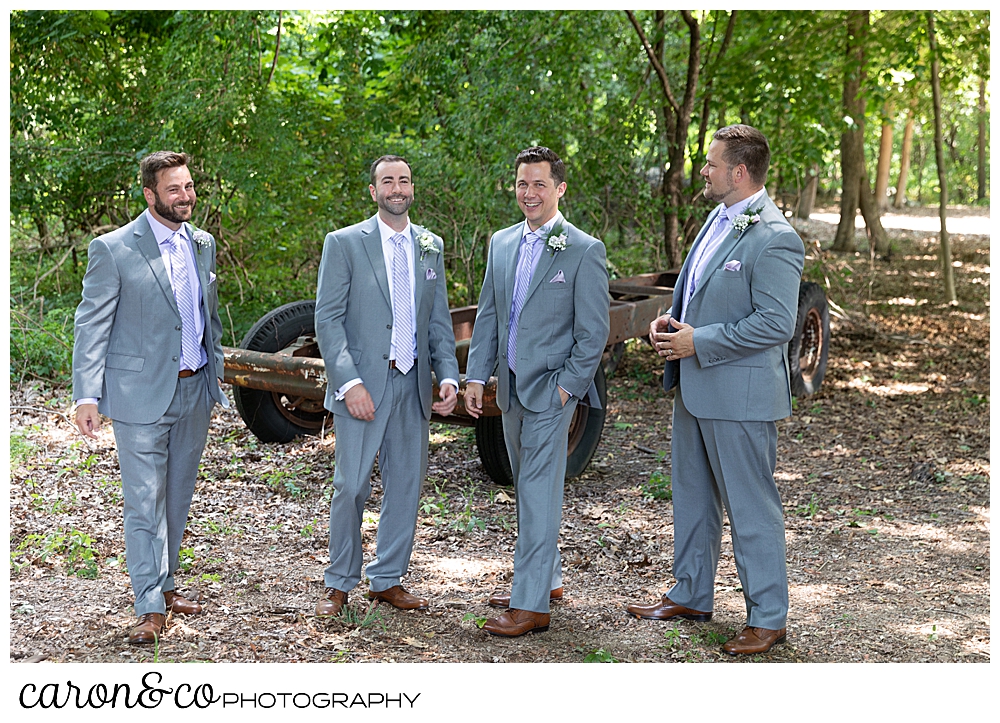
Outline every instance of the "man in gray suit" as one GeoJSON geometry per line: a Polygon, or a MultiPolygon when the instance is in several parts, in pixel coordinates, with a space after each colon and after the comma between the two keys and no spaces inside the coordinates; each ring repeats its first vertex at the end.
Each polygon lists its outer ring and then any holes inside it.
{"type": "Polygon", "coordinates": [[[316,336],[328,375],[325,407],[334,414],[336,454],[329,528],[330,565],[325,569],[325,594],[316,606],[316,615],[332,616],[340,613],[350,591],[360,582],[363,553],[360,530],[365,503],[371,491],[370,478],[377,452],[383,490],[375,558],[364,570],[370,582],[369,599],[384,601],[400,609],[427,609],[428,601],[407,592],[400,583],[410,561],[422,481],[426,475],[430,412],[447,416],[456,407],[459,372],[449,309],[441,238],[410,222],[407,213],[415,195],[409,163],[399,156],[382,156],[371,165],[369,190],[379,212],[367,221],[327,234],[319,271],[315,319],[316,336]],[[432,403],[432,368],[440,382],[440,401],[432,403]]]}
{"type": "Polygon", "coordinates": [[[491,240],[467,366],[466,410],[476,418],[482,411],[483,386],[499,364],[497,395],[515,487],[518,528],[511,595],[490,598],[491,605],[509,607],[505,613],[486,622],[483,629],[494,635],[512,637],[548,629],[550,600],[562,598],[561,560],[557,544],[561,517],[569,428],[577,404],[585,397],[592,406],[600,406],[593,380],[609,336],[609,296],[604,244],[566,221],[557,207],[566,190],[564,162],[549,148],[531,147],[517,155],[515,193],[526,221],[496,232],[491,240]]]}
{"type": "Polygon", "coordinates": [[[82,434],[95,439],[103,414],[112,420],[122,477],[126,558],[139,620],[129,633],[129,643],[154,643],[163,630],[166,611],[189,614],[201,613],[201,605],[176,593],[173,577],[214,403],[229,405],[219,385],[223,376],[222,328],[218,312],[214,237],[188,223],[197,200],[186,154],[159,150],[140,161],[143,192],[149,208],[128,225],[91,241],[81,303],[76,312],[73,363],[73,397],[77,402],[76,422],[82,434]]]}
{"type": "Polygon", "coordinates": [[[763,653],[785,640],[788,597],[782,505],[774,479],[777,434],[775,421],[792,414],[787,349],[796,322],[798,290],[804,259],[803,243],[763,189],[771,155],[767,140],[758,130],[746,125],[731,125],[715,132],[701,174],[705,180],[705,197],[720,204],[709,216],[683,266],[677,280],[672,311],[651,323],[650,334],[658,353],[665,358],[664,389],[676,388],[671,444],[674,517],[674,585],[657,604],[626,606],[629,614],[652,620],[684,619],[706,621],[712,616],[715,574],[720,550],[724,507],[729,517],[735,560],[747,608],[746,628],[722,647],[730,655],[763,653]]]}

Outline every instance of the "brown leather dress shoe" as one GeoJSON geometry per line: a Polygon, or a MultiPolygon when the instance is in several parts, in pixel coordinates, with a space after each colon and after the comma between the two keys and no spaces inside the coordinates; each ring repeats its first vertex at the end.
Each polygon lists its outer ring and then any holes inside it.
{"type": "Polygon", "coordinates": [[[775,630],[747,626],[741,633],[723,645],[722,650],[726,653],[733,656],[741,654],[757,654],[767,652],[775,645],[786,642],[786,628],[775,630]]]}
{"type": "MultiPolygon", "coordinates": [[[[508,608],[510,604],[510,599],[511,595],[508,593],[506,594],[493,594],[488,600],[488,605],[499,608],[508,608]]],[[[550,602],[561,600],[563,597],[563,586],[550,591],[550,602]]]]}
{"type": "Polygon", "coordinates": [[[482,629],[492,635],[506,637],[517,637],[525,634],[542,632],[548,629],[550,621],[550,614],[514,609],[509,609],[498,617],[489,619],[484,625],[482,629]]]}
{"type": "Polygon", "coordinates": [[[157,642],[158,638],[162,631],[165,623],[165,615],[160,613],[147,613],[140,616],[136,625],[130,630],[128,642],[132,644],[153,644],[157,642]]]}
{"type": "Polygon", "coordinates": [[[421,598],[410,594],[401,586],[397,585],[383,591],[369,591],[367,598],[373,600],[384,601],[400,610],[423,610],[428,609],[429,603],[427,599],[421,598]]]}
{"type": "Polygon", "coordinates": [[[198,614],[203,611],[203,607],[200,603],[190,600],[172,590],[163,592],[166,608],[174,613],[190,615],[198,614]]]}
{"type": "Polygon", "coordinates": [[[338,590],[334,588],[326,587],[323,599],[317,602],[315,612],[316,616],[335,616],[339,614],[347,601],[348,596],[347,592],[338,590]]]}
{"type": "Polygon", "coordinates": [[[712,612],[703,612],[687,608],[672,601],[664,594],[660,603],[649,605],[641,605],[631,604],[626,607],[628,613],[638,618],[656,620],[667,620],[675,618],[681,618],[701,622],[710,621],[712,617],[712,612]]]}

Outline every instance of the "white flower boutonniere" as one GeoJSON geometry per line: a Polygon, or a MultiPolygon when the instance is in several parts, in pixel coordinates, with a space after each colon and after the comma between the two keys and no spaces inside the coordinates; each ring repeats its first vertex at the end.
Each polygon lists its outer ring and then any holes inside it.
{"type": "Polygon", "coordinates": [[[760,213],[763,209],[763,204],[755,209],[747,209],[744,213],[738,214],[732,222],[738,238],[749,228],[760,221],[760,213]]]}
{"type": "Polygon", "coordinates": [[[211,235],[200,229],[194,230],[193,239],[197,248],[197,253],[201,253],[202,248],[210,248],[212,243],[212,239],[211,235]]]}
{"type": "Polygon", "coordinates": [[[417,239],[420,251],[420,260],[422,261],[427,253],[438,253],[439,250],[432,235],[428,231],[423,231],[418,234],[417,239]]]}
{"type": "Polygon", "coordinates": [[[557,252],[565,250],[568,246],[568,237],[561,224],[556,224],[547,235],[546,240],[546,246],[552,256],[557,252]]]}

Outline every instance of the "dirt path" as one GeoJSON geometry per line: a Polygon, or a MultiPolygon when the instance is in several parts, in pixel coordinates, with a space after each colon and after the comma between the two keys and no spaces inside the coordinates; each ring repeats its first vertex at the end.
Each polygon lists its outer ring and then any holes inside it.
{"type": "MultiPolygon", "coordinates": [[[[512,494],[488,482],[475,453],[471,429],[434,427],[429,472],[407,587],[433,599],[427,614],[362,606],[363,584],[351,596],[353,620],[321,622],[312,615],[326,559],[328,486],[334,440],[311,438],[283,446],[261,444],[246,431],[234,410],[217,412],[188,526],[180,585],[210,600],[205,616],[172,620],[157,654],[160,661],[358,662],[367,661],[559,662],[608,661],[752,663],[720,655],[719,644],[742,626],[745,612],[727,533],[724,541],[713,621],[673,625],[629,619],[622,612],[627,601],[655,599],[672,580],[672,504],[664,496],[669,468],[670,400],[660,388],[662,369],[645,346],[634,341],[609,385],[609,413],[604,438],[587,473],[568,483],[561,539],[567,599],[554,607],[551,631],[525,640],[494,639],[478,629],[491,591],[509,586],[515,533],[512,494]]],[[[892,230],[898,251],[889,269],[863,255],[806,260],[812,279],[830,278],[830,295],[851,317],[835,321],[829,367],[821,392],[798,401],[793,417],[779,423],[778,482],[786,512],[791,604],[788,642],[766,658],[774,662],[986,662],[990,661],[989,348],[989,237],[954,235],[959,305],[942,304],[933,241],[920,231],[892,230]]],[[[150,662],[155,652],[123,643],[133,618],[122,544],[120,487],[110,431],[91,447],[59,416],[70,408],[67,390],[25,389],[13,391],[11,420],[10,661],[150,662]]],[[[363,530],[369,557],[374,544],[380,490],[376,487],[363,530]]],[[[832,226],[816,219],[800,225],[805,241],[832,239],[832,226]]]]}

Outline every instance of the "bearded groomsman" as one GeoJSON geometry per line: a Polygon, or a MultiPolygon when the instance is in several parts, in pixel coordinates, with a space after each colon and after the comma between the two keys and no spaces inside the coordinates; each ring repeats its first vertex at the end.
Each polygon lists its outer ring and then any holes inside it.
{"type": "Polygon", "coordinates": [[[483,629],[494,635],[509,637],[547,630],[550,622],[550,600],[562,598],[561,560],[557,544],[561,517],[569,428],[577,404],[585,397],[592,406],[600,406],[593,380],[609,335],[609,296],[604,244],[566,221],[557,207],[566,190],[565,165],[556,153],[542,146],[524,149],[515,160],[515,194],[526,220],[495,233],[491,240],[467,366],[466,410],[476,418],[482,411],[483,385],[495,371],[498,379],[497,403],[501,410],[506,445],[514,477],[518,530],[511,595],[491,597],[490,604],[509,608],[501,616],[488,620],[483,629]]]}
{"type": "Polygon", "coordinates": [[[163,630],[166,612],[200,614],[202,605],[177,593],[173,579],[213,405],[229,405],[220,387],[224,369],[216,278],[216,248],[213,237],[189,223],[197,199],[186,154],[159,150],[139,162],[147,209],[128,225],[91,241],[81,303],[76,311],[73,362],[73,398],[77,401],[76,422],[82,434],[95,439],[103,414],[112,420],[122,477],[126,558],[138,621],[129,634],[130,644],[154,644],[163,630]]]}
{"type": "Polygon", "coordinates": [[[403,157],[388,155],[375,159],[370,168],[370,194],[379,212],[364,222],[327,234],[319,272],[315,318],[316,335],[328,378],[325,407],[334,414],[336,456],[330,512],[329,564],[324,575],[326,591],[316,606],[316,615],[336,616],[347,602],[348,594],[361,580],[363,552],[360,530],[365,503],[371,491],[370,478],[377,452],[383,490],[375,558],[364,571],[370,582],[369,599],[384,601],[400,609],[427,609],[428,600],[408,593],[400,584],[411,557],[421,485],[426,473],[431,411],[446,417],[456,407],[459,372],[449,309],[441,238],[410,222],[407,214],[415,195],[410,166],[403,157]],[[432,368],[440,382],[440,401],[432,403],[432,368]]]}
{"type": "Polygon", "coordinates": [[[719,203],[709,216],[678,275],[671,312],[656,319],[649,330],[658,354],[665,358],[664,389],[676,388],[671,442],[674,519],[674,585],[656,604],[627,606],[628,613],[644,619],[706,621],[712,617],[715,575],[720,551],[724,507],[728,513],[735,560],[747,608],[746,628],[722,647],[730,655],[763,653],[785,640],[788,597],[782,505],[774,479],[777,434],[775,421],[792,414],[786,342],[793,336],[804,253],[802,241],[770,199],[764,187],[770,159],[769,143],[761,132],[747,125],[731,125],[715,132],[701,174],[705,181],[704,197],[719,203]]]}

